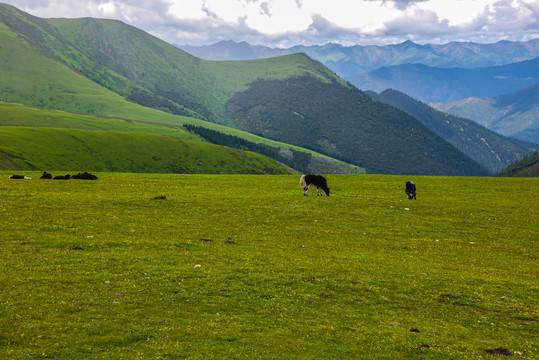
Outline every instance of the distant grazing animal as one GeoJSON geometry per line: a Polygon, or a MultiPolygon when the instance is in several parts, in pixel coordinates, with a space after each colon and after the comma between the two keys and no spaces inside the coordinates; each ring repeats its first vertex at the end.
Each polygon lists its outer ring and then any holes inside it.
{"type": "Polygon", "coordinates": [[[32,179],[23,175],[12,175],[8,177],[11,179],[32,179]]]}
{"type": "Polygon", "coordinates": [[[70,175],[68,174],[63,175],[65,176],[56,176],[52,179],[55,180],[68,180],[70,179],[70,175]]]}
{"type": "Polygon", "coordinates": [[[408,199],[416,199],[416,187],[413,181],[407,181],[406,184],[405,192],[406,192],[408,199]]]}
{"type": "Polygon", "coordinates": [[[71,179],[76,179],[91,180],[95,180],[99,179],[94,175],[87,172],[83,172],[85,173],[79,173],[75,175],[72,176],[71,179]]]}
{"type": "Polygon", "coordinates": [[[299,185],[303,188],[304,192],[304,196],[308,196],[308,190],[310,186],[315,186],[317,189],[317,196],[320,196],[322,192],[327,196],[330,196],[330,190],[324,177],[320,175],[302,175],[300,179],[299,185]]]}
{"type": "Polygon", "coordinates": [[[44,172],[42,176],[41,175],[40,179],[52,179],[52,175],[50,173],[46,172],[44,172]]]}

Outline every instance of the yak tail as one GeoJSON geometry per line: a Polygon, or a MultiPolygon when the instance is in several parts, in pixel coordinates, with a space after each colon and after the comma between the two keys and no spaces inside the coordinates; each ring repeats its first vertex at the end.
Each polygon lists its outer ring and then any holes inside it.
{"type": "Polygon", "coordinates": [[[299,182],[299,186],[302,188],[305,188],[306,184],[305,179],[305,175],[302,175],[299,182]]]}

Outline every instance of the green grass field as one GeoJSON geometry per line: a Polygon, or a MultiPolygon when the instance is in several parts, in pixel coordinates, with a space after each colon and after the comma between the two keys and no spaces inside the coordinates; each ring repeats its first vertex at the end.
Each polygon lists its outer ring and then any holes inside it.
{"type": "Polygon", "coordinates": [[[32,180],[10,180],[5,170],[0,176],[0,358],[13,359],[175,359],[487,359],[500,358],[486,351],[503,347],[523,360],[539,357],[538,320],[538,281],[539,179],[503,178],[413,177],[418,189],[417,200],[407,200],[404,193],[405,176],[328,175],[331,197],[317,198],[313,189],[306,198],[298,185],[299,176],[212,175],[167,175],[100,173],[97,181],[72,180],[66,181],[38,180],[39,172],[24,172],[32,180]]]}

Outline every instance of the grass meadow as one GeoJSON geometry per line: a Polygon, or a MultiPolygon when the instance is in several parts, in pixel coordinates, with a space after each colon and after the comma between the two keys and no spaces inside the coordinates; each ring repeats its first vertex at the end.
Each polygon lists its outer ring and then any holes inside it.
{"type": "Polygon", "coordinates": [[[2,170],[0,182],[0,358],[11,359],[455,359],[488,359],[500,357],[486,350],[504,348],[519,359],[539,358],[538,319],[539,179],[504,178],[416,177],[365,175],[327,175],[332,196],[319,198],[313,189],[306,198],[298,186],[299,176],[231,175],[170,175],[98,173],[98,181],[71,180],[67,181],[39,180],[40,172],[24,172],[32,180],[13,180],[2,170]],[[406,200],[403,184],[410,178],[418,185],[417,200],[406,200]]]}

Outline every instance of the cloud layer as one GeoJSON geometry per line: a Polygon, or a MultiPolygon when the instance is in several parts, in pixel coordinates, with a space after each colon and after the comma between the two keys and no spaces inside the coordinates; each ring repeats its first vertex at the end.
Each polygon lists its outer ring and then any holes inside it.
{"type": "Polygon", "coordinates": [[[308,45],[335,42],[345,45],[358,44],[387,44],[410,40],[421,43],[445,43],[451,41],[495,42],[504,39],[516,41],[523,41],[539,37],[539,2],[534,0],[313,0],[3,0],[22,10],[39,17],[92,17],[116,19],[142,29],[172,44],[207,44],[222,40],[246,41],[253,44],[276,46],[308,45]]]}

